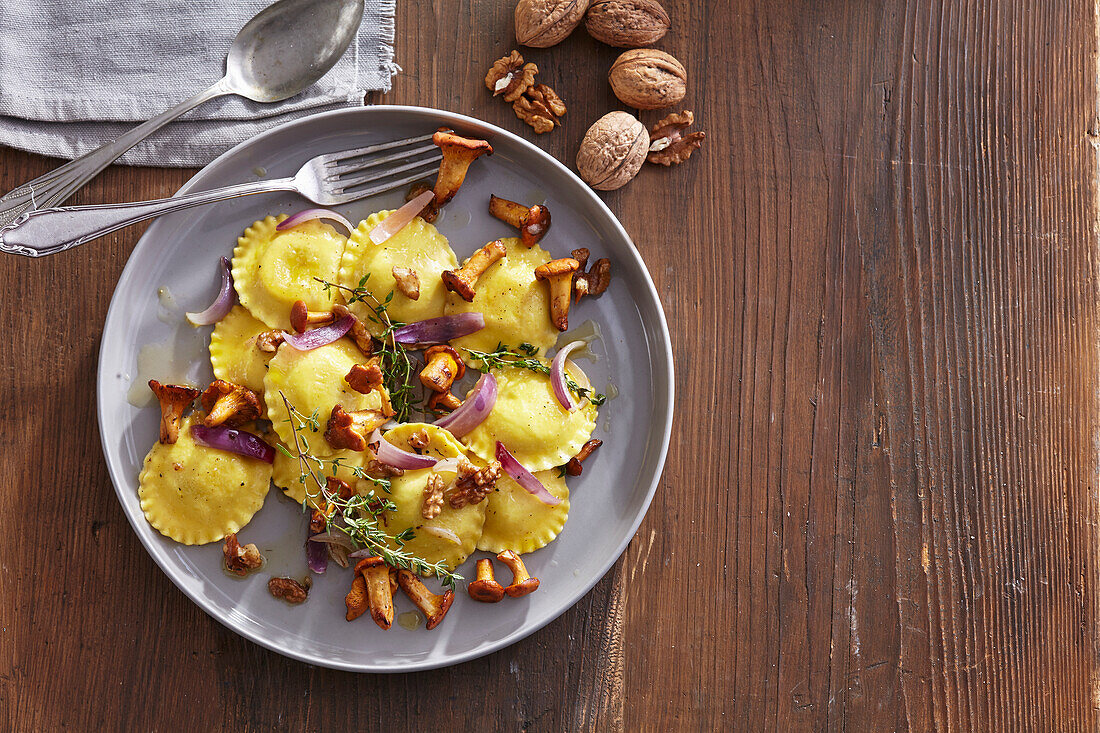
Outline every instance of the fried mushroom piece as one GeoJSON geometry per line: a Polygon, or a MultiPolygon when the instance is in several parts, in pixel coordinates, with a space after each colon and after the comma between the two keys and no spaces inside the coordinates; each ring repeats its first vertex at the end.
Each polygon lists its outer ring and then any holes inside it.
{"type": "Polygon", "coordinates": [[[333,408],[326,426],[324,437],[330,446],[338,451],[343,449],[361,452],[367,450],[368,438],[372,432],[386,423],[390,419],[382,411],[370,409],[348,412],[343,409],[341,405],[337,404],[333,408]]]}
{"type": "Polygon", "coordinates": [[[454,600],[454,591],[449,589],[441,595],[432,594],[420,579],[407,569],[399,569],[397,573],[397,581],[399,586],[416,606],[426,617],[426,630],[432,630],[441,622],[449,610],[454,600]]]}
{"type": "Polygon", "coordinates": [[[306,304],[303,300],[297,300],[292,305],[290,313],[290,321],[294,330],[299,333],[303,333],[312,326],[325,325],[333,322],[335,319],[334,313],[330,311],[309,311],[306,304]]]}
{"type": "Polygon", "coordinates": [[[521,242],[529,249],[541,240],[551,226],[551,216],[548,207],[538,204],[527,207],[522,204],[499,197],[491,194],[489,206],[489,213],[496,218],[509,224],[519,230],[521,242]]]}
{"type": "Polygon", "coordinates": [[[449,391],[455,381],[462,378],[465,373],[465,365],[458,352],[449,345],[442,344],[429,347],[425,353],[425,366],[421,371],[419,377],[422,384],[428,389],[434,392],[444,392],[449,391]]]}
{"type": "Polygon", "coordinates": [[[578,261],[579,266],[574,278],[573,284],[574,302],[578,302],[583,297],[588,295],[597,296],[603,293],[608,288],[610,281],[610,261],[606,258],[601,258],[595,261],[590,268],[586,269],[590,253],[587,248],[579,248],[571,251],[571,257],[578,261]]]}
{"type": "Polygon", "coordinates": [[[200,401],[203,409],[207,414],[203,421],[205,426],[212,427],[223,425],[227,427],[238,427],[261,416],[262,409],[260,399],[257,393],[245,387],[223,380],[215,380],[201,396],[200,401]]]}
{"type": "Polygon", "coordinates": [[[161,411],[161,417],[159,429],[159,441],[163,444],[173,444],[177,441],[180,422],[186,409],[200,393],[200,390],[184,385],[164,385],[154,379],[150,379],[148,385],[158,399],[161,411]]]}
{"type": "Polygon", "coordinates": [[[511,550],[505,550],[497,555],[498,560],[506,565],[513,573],[512,583],[504,589],[506,594],[514,598],[521,597],[537,590],[540,584],[538,579],[530,576],[521,558],[511,550]]]}
{"type": "Polygon", "coordinates": [[[394,614],[393,597],[393,589],[390,578],[389,569],[381,557],[373,556],[362,560],[355,566],[355,574],[361,576],[364,580],[366,588],[369,608],[372,618],[378,626],[384,630],[388,630],[392,625],[394,614]]]}
{"type": "Polygon", "coordinates": [[[365,324],[360,319],[350,312],[346,306],[339,303],[333,307],[332,314],[337,320],[347,316],[353,317],[352,327],[347,334],[353,341],[362,353],[368,357],[372,355],[374,347],[371,335],[365,324]]]}
{"type": "Polygon", "coordinates": [[[226,536],[223,548],[223,552],[226,570],[241,577],[247,576],[250,572],[259,568],[263,565],[264,559],[255,544],[251,543],[241,546],[235,533],[232,533],[226,536]]]}
{"type": "Polygon", "coordinates": [[[448,131],[438,131],[433,136],[433,143],[441,149],[443,156],[433,190],[435,195],[434,199],[421,214],[422,218],[429,223],[434,221],[440,209],[456,195],[464,181],[469,167],[472,162],[483,155],[492,154],[493,150],[488,141],[465,138],[448,131]]]}
{"type": "Polygon", "coordinates": [[[539,266],[534,271],[535,278],[540,281],[548,281],[550,291],[550,315],[552,323],[560,332],[568,329],[568,315],[570,304],[570,298],[574,273],[579,269],[579,262],[572,258],[560,258],[539,266]]]}
{"type": "Polygon", "coordinates": [[[455,292],[467,302],[472,302],[475,295],[474,285],[487,268],[500,259],[507,256],[507,250],[502,240],[497,239],[487,244],[475,252],[459,270],[446,270],[441,273],[441,278],[447,290],[455,292]]]}

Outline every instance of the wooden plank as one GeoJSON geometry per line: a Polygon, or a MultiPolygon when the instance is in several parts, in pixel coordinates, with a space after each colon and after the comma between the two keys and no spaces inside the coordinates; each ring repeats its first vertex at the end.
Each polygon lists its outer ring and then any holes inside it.
{"type": "MultiPolygon", "coordinates": [[[[746,0],[727,4],[666,1],[675,28],[659,45],[686,63],[691,108],[709,140],[689,163],[670,170],[648,167],[626,189],[601,195],[618,214],[646,259],[669,316],[677,362],[677,431],[654,507],[621,562],[579,605],[533,636],[485,659],[417,675],[365,676],[314,668],[266,651],[220,627],[174,588],[143,551],[119,509],[99,454],[91,380],[108,299],[140,227],[40,262],[0,257],[0,305],[11,343],[0,362],[0,495],[13,512],[0,547],[0,719],[8,729],[163,728],[183,720],[196,729],[451,727],[539,730],[1092,730],[1096,728],[1097,608],[1097,346],[1096,27],[1095,8],[1086,4],[925,0],[804,4],[746,0]]],[[[399,3],[398,75],[392,92],[371,101],[428,105],[471,114],[527,136],[569,164],[589,123],[618,104],[603,76],[618,52],[577,33],[557,48],[524,51],[570,106],[561,129],[538,138],[481,85],[488,64],[511,49],[511,2],[399,3]]],[[[79,194],[80,203],[169,195],[188,172],[115,168],[79,194]]],[[[53,161],[0,150],[0,190],[49,170],[53,161]]]]}

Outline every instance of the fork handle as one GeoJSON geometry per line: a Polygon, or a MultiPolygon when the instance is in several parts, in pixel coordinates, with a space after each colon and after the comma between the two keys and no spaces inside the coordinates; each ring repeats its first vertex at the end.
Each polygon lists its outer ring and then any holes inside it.
{"type": "Polygon", "coordinates": [[[185,101],[128,131],[118,138],[31,181],[18,186],[0,198],[0,227],[7,225],[26,211],[38,208],[44,209],[60,205],[126,151],[157,130],[195,107],[214,98],[233,93],[225,78],[185,101]]]}
{"type": "Polygon", "coordinates": [[[143,202],[44,209],[22,213],[17,219],[0,230],[0,251],[34,257],[41,257],[69,249],[109,233],[146,219],[196,206],[241,196],[297,189],[293,178],[250,182],[168,198],[143,202]]]}

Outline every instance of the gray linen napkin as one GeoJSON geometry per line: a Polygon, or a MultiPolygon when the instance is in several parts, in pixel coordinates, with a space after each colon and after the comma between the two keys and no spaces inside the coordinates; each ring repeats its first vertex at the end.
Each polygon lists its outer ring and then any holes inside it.
{"type": "MultiPolygon", "coordinates": [[[[233,38],[249,18],[275,0],[0,0],[0,144],[66,159],[80,156],[215,83],[224,72],[224,59],[233,38]]],[[[207,102],[128,151],[119,161],[130,165],[191,166],[204,164],[234,145],[287,120],[327,109],[362,105],[366,91],[389,91],[392,76],[398,69],[393,58],[395,0],[368,0],[357,38],[337,65],[306,93],[277,104],[259,104],[234,96],[207,102]]]]}

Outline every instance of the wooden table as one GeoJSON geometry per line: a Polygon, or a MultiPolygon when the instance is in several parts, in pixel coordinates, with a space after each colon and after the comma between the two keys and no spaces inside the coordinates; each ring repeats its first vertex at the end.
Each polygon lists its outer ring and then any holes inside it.
{"type": "MultiPolygon", "coordinates": [[[[141,228],[41,261],[0,257],[0,301],[8,345],[0,362],[0,490],[9,516],[0,544],[0,726],[9,729],[191,729],[750,730],[1095,730],[1098,719],[1097,475],[1098,357],[1097,18],[1090,3],[975,2],[700,2],[665,0],[675,28],[659,45],[684,61],[691,79],[687,104],[709,135],[704,150],[678,169],[647,168],[628,188],[604,196],[642,250],[667,311],[677,363],[677,421],[666,470],[648,516],[622,559],[586,598],[551,625],[504,651],[452,668],[414,675],[366,676],[313,668],[248,643],[208,617],[170,583],[137,542],[118,506],[100,454],[92,389],[100,334],[110,294],[141,228]]],[[[426,105],[467,113],[519,132],[569,163],[588,124],[618,105],[603,76],[617,53],[579,32],[558,47],[528,53],[570,107],[561,130],[537,138],[481,86],[488,64],[511,49],[511,1],[405,2],[398,9],[398,74],[392,92],[370,101],[426,105]]],[[[113,168],[79,194],[78,203],[169,196],[191,171],[113,168]]],[[[6,190],[56,163],[5,149],[0,152],[0,189],[6,190]]]]}

